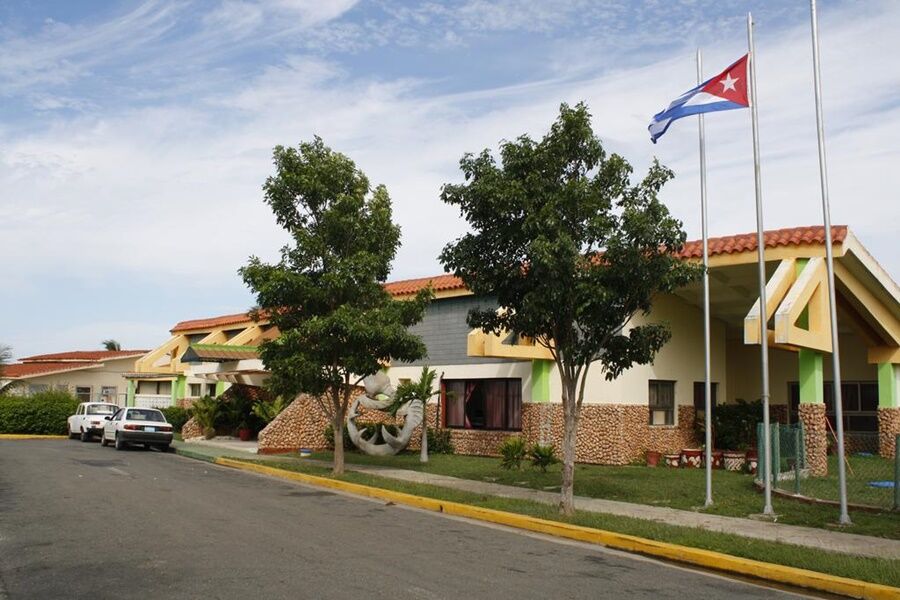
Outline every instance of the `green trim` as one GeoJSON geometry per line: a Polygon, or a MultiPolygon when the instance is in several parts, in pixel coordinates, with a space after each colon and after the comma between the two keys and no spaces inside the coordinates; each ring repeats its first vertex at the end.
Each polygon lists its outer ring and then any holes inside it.
{"type": "Polygon", "coordinates": [[[807,349],[800,349],[798,354],[799,374],[800,402],[812,404],[824,402],[824,378],[823,357],[822,353],[807,349]]]}
{"type": "Polygon", "coordinates": [[[900,390],[898,388],[897,374],[893,363],[879,363],[877,366],[879,402],[879,408],[896,408],[900,407],[900,390]]]}
{"type": "Polygon", "coordinates": [[[135,380],[127,380],[126,399],[126,406],[130,407],[134,406],[135,386],[135,380]]]}
{"type": "Polygon", "coordinates": [[[173,383],[172,388],[172,405],[176,405],[177,401],[184,398],[186,394],[186,377],[183,375],[179,375],[173,383]]]}
{"type": "Polygon", "coordinates": [[[216,344],[201,344],[191,344],[190,346],[196,349],[205,350],[214,350],[237,351],[247,351],[254,352],[258,351],[258,347],[250,345],[238,345],[216,344]]]}
{"type": "Polygon", "coordinates": [[[553,361],[547,360],[532,360],[532,388],[531,401],[545,403],[550,401],[550,376],[553,364],[553,361]]]}
{"type": "Polygon", "coordinates": [[[225,390],[225,382],[223,381],[217,381],[215,387],[215,393],[216,397],[220,396],[225,390]]]}

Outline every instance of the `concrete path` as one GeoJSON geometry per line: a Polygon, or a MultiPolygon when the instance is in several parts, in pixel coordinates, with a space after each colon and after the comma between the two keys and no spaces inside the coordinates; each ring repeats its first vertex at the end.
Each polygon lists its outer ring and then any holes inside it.
{"type": "MultiPolygon", "coordinates": [[[[616,515],[653,521],[665,524],[692,527],[751,538],[820,549],[847,554],[880,558],[900,559],[900,540],[895,540],[743,518],[715,515],[683,510],[617,501],[576,496],[575,503],[578,510],[616,515]]],[[[525,500],[554,505],[560,500],[558,493],[408,470],[380,466],[345,463],[346,470],[375,475],[395,480],[432,485],[485,495],[525,500]]],[[[286,458],[280,460],[302,461],[323,466],[331,466],[328,462],[310,459],[286,458]]],[[[209,455],[222,455],[223,446],[218,450],[207,446],[209,455]]],[[[279,460],[277,455],[265,456],[265,460],[279,460]]]]}
{"type": "Polygon", "coordinates": [[[214,452],[223,451],[235,451],[256,454],[258,449],[258,445],[256,441],[242,441],[237,438],[229,437],[217,437],[210,440],[202,438],[194,438],[181,442],[192,447],[206,447],[214,450],[214,452]]]}

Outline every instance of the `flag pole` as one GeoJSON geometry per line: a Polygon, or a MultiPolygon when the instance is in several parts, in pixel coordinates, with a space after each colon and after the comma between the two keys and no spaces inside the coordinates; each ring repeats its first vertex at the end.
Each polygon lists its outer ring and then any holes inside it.
{"type": "Polygon", "coordinates": [[[753,149],[757,230],[760,321],[761,398],[763,406],[763,442],[762,471],[764,486],[764,515],[773,515],[771,481],[771,445],[769,395],[768,326],[766,291],[765,251],[761,189],[756,76],[756,59],[753,35],[753,23],[752,14],[748,12],[747,21],[747,30],[749,54],[749,84],[753,149]]]}
{"type": "Polygon", "coordinates": [[[846,473],[844,461],[844,441],[839,344],[836,311],[836,299],[834,277],[830,209],[827,175],[822,102],[821,77],[819,54],[818,27],[816,0],[810,0],[816,112],[818,154],[820,173],[820,184],[824,225],[830,320],[832,349],[833,381],[832,385],[837,435],[837,443],[840,515],[839,522],[844,525],[849,525],[851,521],[848,513],[847,502],[846,473]]]}
{"type": "MultiPolygon", "coordinates": [[[[704,369],[705,373],[704,388],[705,432],[705,499],[704,506],[709,507],[713,505],[712,489],[712,458],[711,391],[710,344],[710,323],[708,259],[707,189],[706,180],[706,157],[704,116],[702,112],[698,115],[699,137],[700,181],[702,239],[703,285],[704,335],[704,369]]],[[[701,51],[698,47],[696,55],[697,71],[697,83],[702,84],[702,58],[701,51]]]]}

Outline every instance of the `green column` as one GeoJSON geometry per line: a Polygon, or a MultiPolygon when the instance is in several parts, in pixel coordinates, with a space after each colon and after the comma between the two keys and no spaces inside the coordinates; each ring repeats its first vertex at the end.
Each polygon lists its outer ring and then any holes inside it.
{"type": "Polygon", "coordinates": [[[185,397],[186,383],[186,376],[180,375],[173,381],[172,388],[172,405],[177,405],[177,401],[185,397]]]}
{"type": "Polygon", "coordinates": [[[126,406],[134,406],[135,386],[135,380],[128,380],[127,384],[126,395],[126,406]]]}
{"type": "Polygon", "coordinates": [[[531,402],[550,402],[550,376],[552,369],[553,361],[547,360],[532,360],[532,387],[531,402]]]}
{"type": "Polygon", "coordinates": [[[879,408],[900,408],[900,385],[898,385],[898,374],[895,366],[891,363],[879,363],[877,367],[878,380],[879,408]]]}
{"type": "Polygon", "coordinates": [[[820,403],[824,402],[824,382],[823,355],[819,352],[807,349],[800,349],[798,357],[799,365],[799,381],[800,403],[820,403]]]}

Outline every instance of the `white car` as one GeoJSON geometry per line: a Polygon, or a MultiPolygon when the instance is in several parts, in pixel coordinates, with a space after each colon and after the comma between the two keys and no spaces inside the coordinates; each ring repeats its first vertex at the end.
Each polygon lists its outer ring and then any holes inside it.
{"type": "Polygon", "coordinates": [[[140,408],[129,407],[119,409],[114,415],[108,416],[100,435],[101,446],[106,446],[110,443],[114,443],[116,449],[121,450],[131,444],[143,444],[146,448],[155,447],[163,452],[168,450],[173,438],[173,428],[166,420],[161,411],[151,408],[140,408]]]}
{"type": "Polygon", "coordinates": [[[106,422],[105,418],[114,414],[120,408],[114,404],[98,402],[85,402],[79,404],[75,414],[67,419],[68,434],[70,439],[80,438],[82,442],[87,442],[94,436],[100,434],[106,422]]]}

